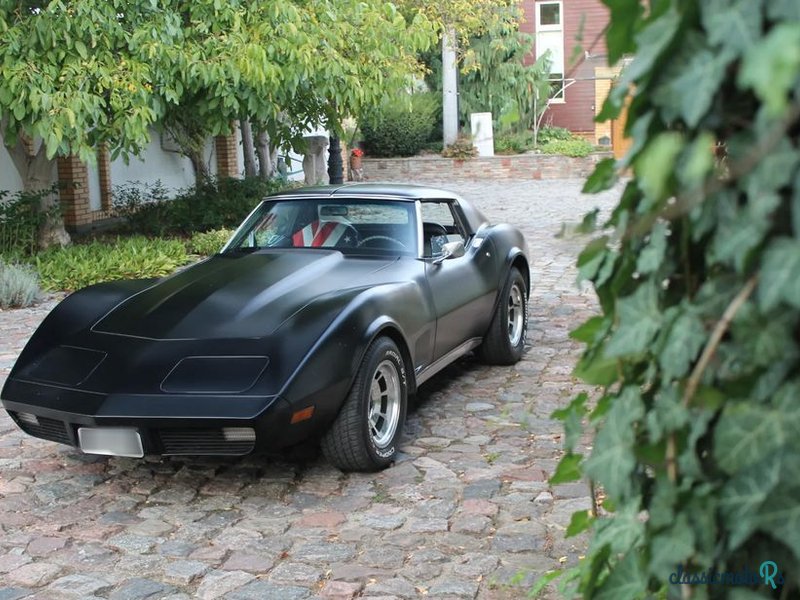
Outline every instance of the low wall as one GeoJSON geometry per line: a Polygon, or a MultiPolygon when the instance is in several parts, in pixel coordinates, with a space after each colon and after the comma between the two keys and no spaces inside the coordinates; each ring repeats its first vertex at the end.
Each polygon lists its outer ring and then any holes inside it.
{"type": "Polygon", "coordinates": [[[613,157],[611,152],[598,152],[582,158],[573,158],[564,156],[529,153],[518,155],[473,158],[464,160],[444,158],[437,155],[428,155],[405,158],[364,158],[362,163],[365,180],[372,181],[410,181],[475,180],[525,180],[585,178],[592,172],[596,163],[605,158],[613,157]]]}

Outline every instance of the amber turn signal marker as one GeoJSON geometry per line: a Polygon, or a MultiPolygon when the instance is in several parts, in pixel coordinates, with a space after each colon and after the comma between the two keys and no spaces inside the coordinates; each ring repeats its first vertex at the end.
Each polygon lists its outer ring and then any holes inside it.
{"type": "Polygon", "coordinates": [[[295,424],[309,419],[313,416],[314,410],[314,406],[311,406],[295,412],[294,412],[291,418],[290,424],[295,424]]]}

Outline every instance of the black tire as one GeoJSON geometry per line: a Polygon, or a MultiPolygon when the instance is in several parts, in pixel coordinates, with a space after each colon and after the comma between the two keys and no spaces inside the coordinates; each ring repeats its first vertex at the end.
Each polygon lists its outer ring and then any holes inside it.
{"type": "Polygon", "coordinates": [[[368,348],[351,389],[342,406],[339,414],[321,441],[322,451],[328,460],[343,471],[359,471],[368,472],[380,470],[388,466],[394,461],[406,416],[408,389],[404,362],[396,344],[390,338],[382,337],[374,341],[368,348]],[[382,413],[371,412],[378,405],[386,411],[386,417],[381,417],[382,413]]]}
{"type": "Polygon", "coordinates": [[[479,358],[487,364],[500,365],[512,365],[519,361],[523,353],[526,337],[528,320],[527,309],[527,297],[525,281],[517,267],[512,267],[503,288],[489,328],[478,351],[479,358]]]}

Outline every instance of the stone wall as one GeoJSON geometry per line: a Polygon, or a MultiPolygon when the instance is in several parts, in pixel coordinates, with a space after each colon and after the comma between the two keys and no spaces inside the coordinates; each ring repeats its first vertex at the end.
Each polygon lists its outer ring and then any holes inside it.
{"type": "Polygon", "coordinates": [[[593,171],[595,164],[601,160],[613,156],[609,151],[592,154],[584,158],[578,158],[530,153],[520,155],[485,157],[463,160],[443,158],[437,155],[418,156],[407,158],[364,158],[363,165],[365,181],[378,181],[418,182],[452,180],[528,180],[585,178],[593,171]]]}

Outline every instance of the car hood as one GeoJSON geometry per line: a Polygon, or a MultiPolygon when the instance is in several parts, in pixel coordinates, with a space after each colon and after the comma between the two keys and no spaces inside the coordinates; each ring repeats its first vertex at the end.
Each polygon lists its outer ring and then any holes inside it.
{"type": "Polygon", "coordinates": [[[345,257],[339,251],[300,249],[215,256],[170,277],[130,297],[115,307],[93,325],[93,332],[162,340],[183,340],[205,338],[258,338],[270,335],[288,319],[318,297],[335,295],[386,282],[391,279],[389,266],[397,262],[397,258],[373,258],[345,257]]]}

